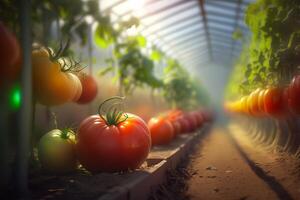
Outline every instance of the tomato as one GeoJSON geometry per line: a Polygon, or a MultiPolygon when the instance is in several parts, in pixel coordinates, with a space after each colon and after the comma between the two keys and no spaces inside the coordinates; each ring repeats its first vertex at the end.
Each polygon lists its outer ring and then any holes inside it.
{"type": "Polygon", "coordinates": [[[16,79],[18,73],[20,69],[21,63],[21,51],[20,46],[14,34],[9,31],[0,20],[0,58],[1,62],[0,69],[0,87],[2,87],[4,83],[10,82],[16,79]]]}
{"type": "Polygon", "coordinates": [[[257,88],[259,89],[257,89],[251,93],[248,99],[249,100],[251,101],[249,103],[251,104],[248,104],[249,108],[249,112],[255,116],[259,116],[260,114],[260,112],[258,102],[259,92],[260,94],[261,89],[257,88]]]}
{"type": "Polygon", "coordinates": [[[173,120],[175,121],[171,121],[174,131],[174,134],[175,136],[181,133],[181,125],[179,121],[177,120],[173,120]]]}
{"type": "Polygon", "coordinates": [[[245,96],[240,99],[240,104],[241,110],[243,113],[247,113],[247,97],[245,96]]]}
{"type": "Polygon", "coordinates": [[[174,137],[174,129],[170,121],[162,117],[159,117],[155,118],[151,118],[148,123],[148,125],[151,135],[152,145],[162,145],[170,143],[174,137]]]}
{"type": "Polygon", "coordinates": [[[82,86],[80,79],[75,75],[71,73],[70,74],[71,78],[73,78],[73,82],[75,90],[75,94],[72,100],[72,101],[77,102],[81,96],[82,94],[83,89],[82,86]]]}
{"type": "Polygon", "coordinates": [[[264,102],[264,98],[266,90],[264,90],[264,89],[260,91],[258,95],[258,108],[260,115],[264,115],[265,113],[264,102]]]}
{"type": "Polygon", "coordinates": [[[172,120],[176,120],[177,119],[183,115],[183,111],[182,111],[178,109],[173,109],[175,110],[171,110],[168,114],[168,119],[172,121],[172,120]]]}
{"type": "Polygon", "coordinates": [[[87,118],[83,121],[81,123],[78,131],[76,149],[79,161],[86,169],[92,172],[111,172],[122,171],[130,169],[136,169],[144,162],[148,155],[151,147],[151,139],[149,130],[145,122],[139,117],[133,114],[127,113],[123,113],[121,119],[117,119],[115,115],[113,118],[111,114],[107,114],[106,119],[98,115],[93,115],[87,118]]]}
{"type": "Polygon", "coordinates": [[[196,112],[198,111],[190,113],[195,117],[197,123],[197,127],[199,127],[203,124],[203,120],[204,120],[202,115],[200,111],[196,112]]]}
{"type": "Polygon", "coordinates": [[[285,109],[283,99],[283,92],[282,88],[274,88],[274,87],[266,90],[264,94],[264,108],[266,113],[270,115],[275,117],[279,117],[283,115],[285,111],[285,109]]]}
{"type": "Polygon", "coordinates": [[[192,132],[196,130],[197,128],[197,120],[194,115],[193,115],[190,113],[189,113],[185,115],[185,117],[187,120],[189,124],[189,127],[188,132],[192,132]]]}
{"type": "Polygon", "coordinates": [[[190,124],[187,119],[182,116],[183,117],[178,118],[178,122],[180,123],[181,127],[181,134],[188,133],[189,133],[189,132],[191,128],[190,129],[190,124]]]}
{"type": "Polygon", "coordinates": [[[40,48],[32,52],[33,82],[33,86],[34,98],[40,103],[48,106],[59,105],[76,99],[76,95],[80,94],[81,87],[80,82],[77,76],[70,72],[65,72],[62,70],[61,61],[57,60],[52,61],[49,54],[46,49],[40,48]]]}
{"type": "Polygon", "coordinates": [[[288,106],[291,111],[296,114],[300,114],[300,75],[296,75],[291,82],[288,88],[288,106]]]}
{"type": "Polygon", "coordinates": [[[77,101],[77,103],[81,104],[85,104],[91,102],[96,97],[98,89],[97,88],[97,84],[93,77],[89,75],[85,74],[80,74],[79,76],[82,86],[82,93],[80,97],[77,101]]]}
{"type": "Polygon", "coordinates": [[[43,135],[38,144],[38,157],[41,164],[43,168],[49,171],[56,172],[67,172],[75,169],[77,165],[76,155],[75,150],[75,135],[73,131],[69,129],[59,130],[60,129],[55,129],[43,135]]]}

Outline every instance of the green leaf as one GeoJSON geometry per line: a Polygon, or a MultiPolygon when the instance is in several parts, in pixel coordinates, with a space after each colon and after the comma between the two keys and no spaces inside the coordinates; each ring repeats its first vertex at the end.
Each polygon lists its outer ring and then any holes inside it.
{"type": "Polygon", "coordinates": [[[160,61],[162,59],[162,55],[160,51],[156,50],[152,50],[150,57],[153,61],[160,61]]]}
{"type": "Polygon", "coordinates": [[[107,27],[103,27],[100,25],[102,24],[98,25],[95,31],[94,38],[94,40],[97,46],[99,46],[101,48],[106,48],[115,41],[114,40],[112,33],[110,32],[109,31],[107,27]]]}
{"type": "Polygon", "coordinates": [[[114,67],[113,66],[109,66],[104,68],[100,70],[99,69],[98,75],[101,76],[102,76],[114,70],[114,67]]]}
{"type": "Polygon", "coordinates": [[[147,42],[146,38],[140,35],[138,37],[137,35],[137,40],[140,47],[145,47],[147,43],[147,42]]]}

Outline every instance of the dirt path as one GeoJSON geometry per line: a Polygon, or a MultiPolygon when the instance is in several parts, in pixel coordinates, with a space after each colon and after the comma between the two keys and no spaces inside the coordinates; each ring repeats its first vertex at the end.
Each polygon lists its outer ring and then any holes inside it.
{"type": "Polygon", "coordinates": [[[202,142],[191,159],[187,169],[190,174],[192,174],[187,183],[188,187],[187,194],[191,199],[208,200],[220,199],[225,200],[248,200],[255,199],[264,200],[283,199],[287,200],[292,199],[300,199],[300,186],[299,178],[293,173],[296,165],[294,160],[284,160],[287,162],[282,162],[282,155],[276,155],[257,149],[256,146],[247,144],[244,140],[237,137],[233,134],[228,133],[233,130],[222,127],[212,129],[211,135],[210,133],[202,142]]]}

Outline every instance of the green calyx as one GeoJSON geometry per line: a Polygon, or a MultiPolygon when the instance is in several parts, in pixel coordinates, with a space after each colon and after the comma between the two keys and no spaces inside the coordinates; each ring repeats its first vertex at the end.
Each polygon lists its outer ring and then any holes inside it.
{"type": "Polygon", "coordinates": [[[122,111],[124,97],[115,96],[115,97],[110,98],[101,103],[98,110],[99,115],[109,126],[114,125],[118,126],[117,125],[127,120],[128,117],[129,116],[122,111]]]}
{"type": "Polygon", "coordinates": [[[70,137],[70,133],[74,133],[73,132],[70,128],[65,128],[61,130],[61,135],[59,136],[63,139],[69,139],[70,137]]]}

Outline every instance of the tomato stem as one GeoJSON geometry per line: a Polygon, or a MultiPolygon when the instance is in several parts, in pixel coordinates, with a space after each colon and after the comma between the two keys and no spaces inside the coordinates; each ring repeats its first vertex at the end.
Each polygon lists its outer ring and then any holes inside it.
{"type": "Polygon", "coordinates": [[[56,113],[52,111],[51,113],[53,118],[53,122],[56,130],[58,128],[57,117],[56,113]]]}
{"type": "Polygon", "coordinates": [[[59,136],[63,139],[69,139],[69,135],[70,129],[69,128],[65,128],[61,130],[61,135],[59,136]]]}
{"type": "Polygon", "coordinates": [[[122,106],[124,99],[124,97],[116,96],[114,96],[104,101],[99,105],[98,112],[99,116],[110,126],[111,125],[117,125],[127,120],[128,116],[127,114],[124,114],[124,112],[118,109],[120,109],[120,108],[116,106],[122,106]],[[105,105],[109,102],[107,110],[106,108],[105,110],[105,105]],[[117,101],[115,102],[112,101],[117,101]],[[125,118],[122,118],[123,117],[125,118]]]}

